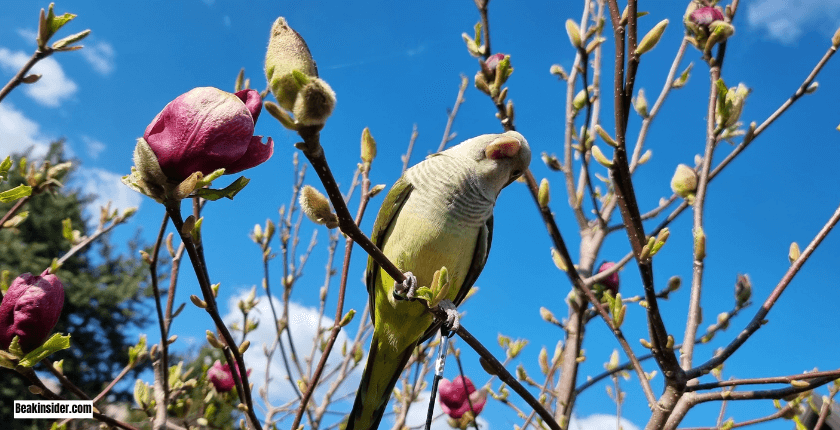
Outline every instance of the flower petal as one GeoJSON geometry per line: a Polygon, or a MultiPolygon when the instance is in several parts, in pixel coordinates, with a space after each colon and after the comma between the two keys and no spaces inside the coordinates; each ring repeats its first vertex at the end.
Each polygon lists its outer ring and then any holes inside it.
{"type": "Polygon", "coordinates": [[[257,122],[260,113],[262,108],[262,100],[258,91],[251,89],[246,89],[235,93],[236,96],[241,99],[244,104],[251,114],[254,124],[257,122]]]}
{"type": "Polygon", "coordinates": [[[273,154],[273,140],[269,136],[266,144],[262,144],[262,136],[253,136],[245,154],[240,158],[224,167],[226,168],[225,174],[233,174],[256,166],[268,160],[273,154]]]}

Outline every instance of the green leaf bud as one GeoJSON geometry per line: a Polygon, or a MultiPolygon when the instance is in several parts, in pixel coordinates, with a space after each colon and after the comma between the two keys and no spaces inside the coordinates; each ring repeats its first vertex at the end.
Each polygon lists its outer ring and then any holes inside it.
{"type": "Polygon", "coordinates": [[[654,48],[661,38],[669,22],[669,19],[664,19],[651,29],[642,39],[639,43],[635,51],[636,55],[641,55],[649,51],[654,48]]]}

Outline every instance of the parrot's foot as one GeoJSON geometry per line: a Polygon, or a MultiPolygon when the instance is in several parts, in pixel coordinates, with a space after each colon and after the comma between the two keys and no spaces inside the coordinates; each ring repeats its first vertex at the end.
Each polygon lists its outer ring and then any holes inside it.
{"type": "Polygon", "coordinates": [[[452,301],[445,299],[440,301],[438,305],[441,309],[445,311],[447,315],[446,321],[442,322],[444,327],[451,332],[457,331],[460,326],[460,317],[455,305],[452,301]]]}
{"type": "Polygon", "coordinates": [[[413,300],[416,298],[417,280],[415,276],[410,272],[405,272],[405,281],[401,283],[395,281],[393,294],[396,299],[401,300],[413,300]]]}

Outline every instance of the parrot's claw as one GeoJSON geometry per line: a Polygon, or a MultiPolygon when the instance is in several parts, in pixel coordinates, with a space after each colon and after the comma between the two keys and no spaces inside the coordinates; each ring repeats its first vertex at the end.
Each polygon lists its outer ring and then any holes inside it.
{"type": "Polygon", "coordinates": [[[446,320],[443,324],[445,328],[452,332],[457,331],[460,326],[460,316],[453,302],[445,299],[439,302],[439,307],[446,312],[447,316],[446,320]]]}
{"type": "Polygon", "coordinates": [[[405,281],[401,283],[394,281],[394,290],[393,294],[396,299],[401,300],[413,300],[416,298],[417,280],[415,276],[410,272],[405,272],[405,281]]]}

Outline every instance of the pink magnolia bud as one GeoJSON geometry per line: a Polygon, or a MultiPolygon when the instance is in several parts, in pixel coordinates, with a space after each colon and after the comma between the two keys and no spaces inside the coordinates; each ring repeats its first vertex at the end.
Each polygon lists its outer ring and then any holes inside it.
{"type": "Polygon", "coordinates": [[[723,20],[724,16],[722,12],[718,9],[714,7],[702,7],[691,11],[690,18],[695,24],[703,26],[707,26],[715,21],[723,20]]]}
{"type": "Polygon", "coordinates": [[[455,419],[461,418],[466,412],[470,411],[470,402],[472,405],[472,412],[476,415],[480,413],[486,403],[486,392],[483,390],[476,390],[473,384],[469,379],[458,376],[452,381],[445,379],[441,380],[439,385],[440,403],[441,407],[446,414],[455,419]]]}
{"type": "Polygon", "coordinates": [[[490,56],[485,62],[487,66],[491,71],[495,71],[500,61],[504,59],[505,55],[501,53],[497,53],[490,56]]]}
{"type": "MultiPolygon", "coordinates": [[[[599,282],[601,284],[612,292],[614,296],[618,293],[620,281],[618,272],[615,272],[599,282]]],[[[597,272],[600,273],[609,270],[615,266],[615,262],[603,262],[597,272]]]]}
{"type": "MultiPolygon", "coordinates": [[[[222,365],[220,361],[216,360],[212,366],[207,372],[207,376],[210,381],[218,392],[223,393],[231,391],[235,386],[235,381],[232,375],[232,373],[228,364],[222,365]]],[[[252,370],[248,370],[248,374],[249,376],[252,370]]],[[[237,375],[239,373],[237,367],[237,375]]]]}
{"type": "Polygon", "coordinates": [[[206,175],[220,168],[226,168],[225,173],[230,174],[254,167],[268,160],[273,153],[273,140],[269,137],[266,145],[262,143],[262,136],[254,136],[254,127],[261,110],[262,102],[258,91],[250,89],[243,90],[234,94],[210,87],[200,87],[187,92],[166,105],[146,129],[143,137],[157,157],[160,167],[169,180],[179,183],[198,170],[206,175]]]}
{"type": "Polygon", "coordinates": [[[19,344],[24,353],[30,352],[43,344],[59,319],[64,302],[64,288],[60,280],[55,275],[49,274],[38,276],[26,273],[17,277],[13,282],[6,293],[0,305],[0,349],[7,350],[15,336],[19,336],[19,344]]]}

